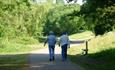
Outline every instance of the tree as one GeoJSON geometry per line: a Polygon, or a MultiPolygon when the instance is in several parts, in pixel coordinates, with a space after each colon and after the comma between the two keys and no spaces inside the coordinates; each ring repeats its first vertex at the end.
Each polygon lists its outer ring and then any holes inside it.
{"type": "Polygon", "coordinates": [[[68,3],[74,1],[75,4],[77,2],[77,0],[66,0],[67,2],[68,3]]]}
{"type": "Polygon", "coordinates": [[[57,34],[55,35],[60,35],[60,33],[62,33],[64,31],[68,32],[70,34],[78,32],[79,30],[82,26],[81,27],[82,23],[79,23],[79,17],[75,16],[77,17],[71,16],[69,14],[74,12],[75,11],[79,11],[80,7],[80,6],[76,4],[74,5],[65,5],[67,6],[63,5],[60,5],[56,6],[50,10],[48,14],[46,16],[46,21],[44,21],[45,25],[44,24],[44,29],[43,30],[44,34],[48,34],[49,31],[53,31],[57,34]]]}
{"type": "Polygon", "coordinates": [[[12,38],[20,36],[29,36],[29,37],[33,36],[37,37],[35,36],[40,36],[42,33],[43,26],[41,25],[45,24],[43,22],[44,19],[45,21],[44,16],[48,11],[50,7],[49,3],[46,3],[42,5],[32,4],[29,3],[28,0],[1,0],[0,3],[0,37],[5,37],[12,38]]]}
{"type": "Polygon", "coordinates": [[[101,34],[101,35],[105,33],[114,29],[115,27],[115,21],[114,20],[115,16],[114,18],[115,14],[115,1],[113,0],[83,0],[87,2],[84,3],[84,5],[82,5],[81,9],[80,14],[83,15],[86,22],[87,26],[90,30],[94,31],[94,32],[96,35],[101,34]]]}

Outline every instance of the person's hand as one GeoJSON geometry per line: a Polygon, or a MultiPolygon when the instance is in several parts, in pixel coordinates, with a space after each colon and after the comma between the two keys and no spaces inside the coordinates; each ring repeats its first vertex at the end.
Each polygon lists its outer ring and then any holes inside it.
{"type": "Polygon", "coordinates": [[[58,46],[60,47],[60,43],[58,46]]]}
{"type": "Polygon", "coordinates": [[[47,41],[47,39],[44,43],[44,47],[46,45],[47,41]]]}
{"type": "Polygon", "coordinates": [[[70,48],[70,45],[68,45],[68,48],[70,48]]]}
{"type": "Polygon", "coordinates": [[[44,48],[45,46],[47,44],[44,44],[44,48]]]}

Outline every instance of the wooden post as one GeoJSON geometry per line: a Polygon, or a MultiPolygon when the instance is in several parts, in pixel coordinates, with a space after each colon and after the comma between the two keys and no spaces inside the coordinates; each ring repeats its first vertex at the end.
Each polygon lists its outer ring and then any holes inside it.
{"type": "Polygon", "coordinates": [[[86,48],[85,55],[89,54],[88,53],[88,41],[86,41],[86,48]]]}

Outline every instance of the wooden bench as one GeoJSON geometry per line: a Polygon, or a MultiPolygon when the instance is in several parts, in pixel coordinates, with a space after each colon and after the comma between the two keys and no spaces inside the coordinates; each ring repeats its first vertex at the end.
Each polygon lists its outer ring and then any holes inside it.
{"type": "Polygon", "coordinates": [[[88,53],[88,41],[85,42],[86,46],[85,49],[82,49],[82,54],[87,55],[88,53]]]}
{"type": "Polygon", "coordinates": [[[87,55],[88,53],[88,41],[92,40],[90,39],[86,40],[82,40],[74,41],[70,41],[71,44],[80,44],[85,43],[85,45],[86,45],[84,49],[82,49],[82,54],[87,55]]]}

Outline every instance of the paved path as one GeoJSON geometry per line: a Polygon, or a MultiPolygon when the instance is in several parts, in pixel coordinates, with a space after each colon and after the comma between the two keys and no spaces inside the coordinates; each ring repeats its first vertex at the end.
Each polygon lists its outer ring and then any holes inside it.
{"type": "Polygon", "coordinates": [[[29,63],[30,67],[29,65],[29,70],[85,70],[78,65],[72,63],[68,60],[64,62],[61,61],[61,57],[60,52],[61,52],[60,48],[57,47],[55,51],[56,55],[55,56],[55,61],[50,62],[48,59],[49,59],[48,50],[48,48],[43,49],[35,51],[32,51],[29,56],[29,63]]]}

